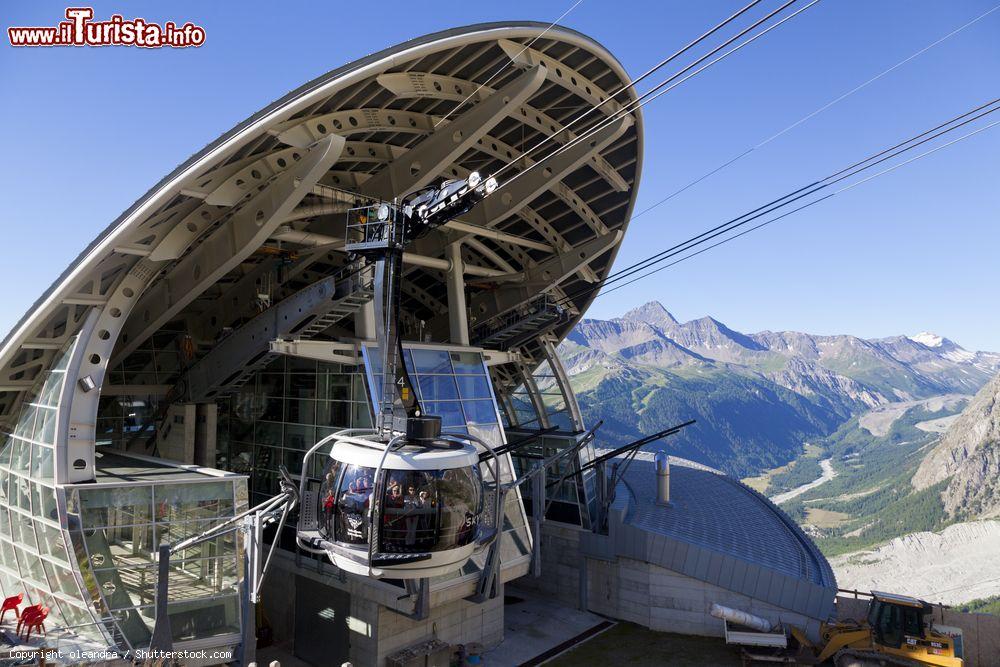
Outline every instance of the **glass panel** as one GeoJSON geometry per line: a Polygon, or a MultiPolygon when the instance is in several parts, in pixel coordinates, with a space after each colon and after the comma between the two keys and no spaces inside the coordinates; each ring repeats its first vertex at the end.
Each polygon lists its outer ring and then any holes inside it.
{"type": "Polygon", "coordinates": [[[11,468],[12,470],[21,474],[28,474],[30,469],[30,443],[22,440],[15,440],[11,468]]]}
{"type": "Polygon", "coordinates": [[[316,374],[303,374],[295,373],[287,376],[286,393],[286,397],[293,398],[316,398],[316,374]]]}
{"type": "Polygon", "coordinates": [[[429,401],[434,400],[450,400],[459,399],[455,378],[449,375],[430,376],[420,375],[418,381],[421,399],[429,401]]]}
{"type": "Polygon", "coordinates": [[[343,373],[330,373],[319,376],[318,389],[318,397],[321,399],[346,401],[351,399],[351,376],[343,373]]]}
{"type": "Polygon", "coordinates": [[[382,530],[379,544],[386,552],[418,552],[447,550],[469,544],[475,537],[482,505],[482,484],[478,468],[474,467],[436,471],[388,471],[386,489],[383,502],[382,530]]]}
{"type": "Polygon", "coordinates": [[[443,350],[424,349],[414,348],[410,350],[415,368],[416,372],[419,374],[429,373],[434,374],[449,374],[453,373],[448,352],[443,350]]]}
{"type": "Polygon", "coordinates": [[[441,416],[443,427],[465,426],[465,417],[462,411],[460,402],[455,401],[450,402],[427,402],[423,404],[424,412],[429,415],[441,416]]]}
{"type": "Polygon", "coordinates": [[[329,539],[334,539],[334,516],[338,487],[338,478],[342,466],[341,462],[333,459],[327,459],[328,461],[317,499],[319,505],[317,515],[320,519],[319,528],[321,534],[329,539]]]}
{"type": "Polygon", "coordinates": [[[476,374],[481,375],[485,374],[485,370],[481,354],[477,352],[466,352],[451,352],[451,358],[456,374],[476,374]]]}
{"type": "Polygon", "coordinates": [[[51,479],[53,476],[53,448],[35,444],[32,449],[32,456],[31,475],[38,479],[51,479]]]}
{"type": "Polygon", "coordinates": [[[497,417],[494,404],[491,400],[476,400],[472,401],[463,401],[463,405],[468,421],[472,423],[485,424],[497,423],[497,417]]]}
{"type": "Polygon", "coordinates": [[[33,439],[37,442],[49,444],[54,443],[54,434],[57,412],[53,409],[48,409],[40,408],[36,420],[33,439]]]}
{"type": "Polygon", "coordinates": [[[226,597],[190,602],[174,602],[169,605],[168,610],[173,638],[176,642],[240,632],[239,611],[238,599],[235,595],[226,597]]]}
{"type": "Polygon", "coordinates": [[[316,401],[305,399],[286,399],[285,404],[285,421],[289,422],[305,424],[311,424],[315,423],[316,413],[316,401]]]}
{"type": "Polygon", "coordinates": [[[354,544],[365,544],[368,540],[368,522],[367,515],[373,490],[374,468],[349,464],[344,467],[344,472],[340,483],[335,515],[335,537],[338,541],[354,544]]]}
{"type": "Polygon", "coordinates": [[[33,497],[33,509],[35,516],[40,516],[58,523],[59,519],[57,505],[55,489],[36,483],[32,483],[33,497]]]}
{"type": "Polygon", "coordinates": [[[228,482],[212,482],[208,483],[174,484],[156,488],[156,521],[166,523],[177,521],[208,519],[231,516],[233,512],[233,495],[232,484],[228,482]]]}
{"type": "Polygon", "coordinates": [[[459,393],[462,399],[492,399],[492,395],[489,382],[486,376],[458,376],[457,378],[459,393]]]}
{"type": "Polygon", "coordinates": [[[25,404],[14,432],[14,436],[30,438],[34,431],[34,422],[37,409],[29,404],[25,404]]]}
{"type": "Polygon", "coordinates": [[[305,450],[311,447],[316,441],[315,427],[298,424],[289,424],[285,426],[284,447],[300,450],[305,450]]]}
{"type": "Polygon", "coordinates": [[[282,441],[282,424],[278,423],[264,422],[258,421],[255,427],[254,440],[256,444],[276,445],[280,445],[282,441]]]}
{"type": "Polygon", "coordinates": [[[125,487],[74,491],[78,496],[80,509],[84,528],[124,526],[149,523],[151,519],[152,491],[151,487],[125,487]]]}

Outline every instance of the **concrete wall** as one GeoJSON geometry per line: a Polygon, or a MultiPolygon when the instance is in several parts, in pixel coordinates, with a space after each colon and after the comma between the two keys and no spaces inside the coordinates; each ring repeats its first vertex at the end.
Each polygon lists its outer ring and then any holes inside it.
{"type": "Polygon", "coordinates": [[[768,619],[775,623],[783,623],[813,630],[818,633],[818,624],[815,620],[764,602],[760,600],[713,585],[652,564],[622,557],[615,561],[586,560],[589,576],[588,598],[590,611],[633,622],[658,631],[720,637],[724,635],[723,622],[710,615],[711,604],[715,603],[750,612],[768,619]]]}
{"type": "Polygon", "coordinates": [[[722,621],[710,616],[709,611],[713,602],[761,615],[773,621],[793,624],[806,629],[811,635],[819,637],[819,621],[750,596],[729,590],[654,564],[626,557],[588,558],[580,553],[581,529],[548,521],[542,529],[542,577],[524,577],[514,584],[514,590],[541,595],[572,607],[582,608],[611,617],[634,622],[654,630],[709,636],[723,636],[722,621]],[[581,564],[587,570],[587,587],[582,596],[579,586],[581,564]]]}
{"type": "Polygon", "coordinates": [[[581,608],[579,584],[581,556],[579,552],[579,542],[580,528],[549,522],[544,525],[542,533],[542,565],[540,577],[527,576],[517,580],[514,585],[516,589],[542,596],[573,608],[581,608]]]}
{"type": "Polygon", "coordinates": [[[214,403],[198,403],[196,407],[195,441],[194,445],[193,462],[199,466],[213,467],[217,466],[217,439],[218,405],[214,403]]]}
{"type": "Polygon", "coordinates": [[[163,429],[156,436],[156,444],[159,457],[183,463],[194,463],[196,435],[196,422],[197,408],[196,404],[174,404],[169,407],[163,429]]]}
{"type": "MultiPolygon", "coordinates": [[[[274,633],[274,643],[291,646],[294,640],[296,584],[305,580],[347,591],[350,595],[350,615],[346,622],[349,628],[350,658],[354,665],[369,667],[385,664],[386,657],[404,648],[434,638],[453,644],[477,642],[489,649],[502,641],[504,612],[503,594],[482,604],[475,604],[460,598],[455,600],[453,590],[435,591],[431,596],[431,610],[428,618],[421,621],[412,620],[387,608],[399,594],[399,589],[386,585],[375,585],[358,577],[348,576],[343,581],[333,574],[333,568],[327,565],[324,572],[317,572],[313,561],[304,561],[305,567],[296,567],[293,556],[279,550],[264,582],[262,596],[265,613],[274,633]]],[[[523,567],[505,571],[505,577],[520,574],[523,567]]]]}
{"type": "Polygon", "coordinates": [[[460,600],[432,608],[430,616],[423,621],[414,621],[383,607],[379,611],[377,634],[377,653],[374,662],[356,660],[356,665],[382,665],[388,656],[402,649],[433,638],[452,644],[479,642],[486,648],[492,648],[503,640],[504,605],[502,596],[481,604],[460,600]]]}
{"type": "MultiPolygon", "coordinates": [[[[1000,616],[985,614],[964,613],[955,610],[938,607],[933,614],[933,621],[935,625],[961,628],[964,650],[964,659],[966,667],[1000,667],[1000,616]]],[[[839,596],[837,600],[837,611],[838,619],[846,619],[863,620],[866,615],[869,602],[868,598],[858,598],[839,596]]]]}

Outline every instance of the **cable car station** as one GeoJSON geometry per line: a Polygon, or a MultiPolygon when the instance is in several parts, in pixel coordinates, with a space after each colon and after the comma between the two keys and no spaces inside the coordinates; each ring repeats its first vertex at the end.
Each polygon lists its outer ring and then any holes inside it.
{"type": "Polygon", "coordinates": [[[80,645],[116,650],[231,650],[238,665],[252,661],[257,643],[282,642],[310,665],[385,665],[407,648],[431,642],[496,646],[504,637],[504,589],[513,585],[577,608],[683,633],[720,634],[708,611],[713,602],[794,619],[814,634],[831,611],[837,587],[827,562],[798,527],[766,499],[716,471],[640,451],[686,426],[676,423],[628,446],[600,449],[600,424],[586,424],[555,348],[584,314],[613,261],[634,205],[642,164],[642,120],[621,65],[599,43],[571,30],[526,21],[463,27],[411,40],[327,73],[254,114],[166,176],[99,235],[43,294],[0,346],[0,494],[0,589],[48,609],[49,626],[80,645]],[[567,128],[567,122],[594,108],[593,132],[567,128]]]}

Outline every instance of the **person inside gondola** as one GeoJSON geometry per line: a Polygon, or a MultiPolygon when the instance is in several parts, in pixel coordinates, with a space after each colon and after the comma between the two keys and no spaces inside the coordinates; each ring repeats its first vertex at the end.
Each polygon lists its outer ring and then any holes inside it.
{"type": "Polygon", "coordinates": [[[407,486],[407,491],[404,500],[405,546],[411,547],[415,546],[419,519],[418,514],[418,505],[419,499],[417,495],[415,486],[411,485],[407,486]]]}
{"type": "Polygon", "coordinates": [[[428,546],[432,546],[435,541],[434,532],[435,515],[436,509],[428,489],[420,489],[415,506],[415,512],[417,516],[416,534],[417,538],[416,542],[421,545],[428,546]]]}
{"type": "Polygon", "coordinates": [[[382,542],[386,549],[391,551],[399,549],[402,544],[405,529],[401,521],[404,509],[404,500],[400,484],[398,479],[393,479],[389,481],[382,509],[382,542]]]}
{"type": "Polygon", "coordinates": [[[322,498],[322,518],[324,528],[328,534],[333,534],[333,522],[336,505],[335,488],[336,477],[333,471],[326,473],[324,485],[325,493],[322,498]]]}

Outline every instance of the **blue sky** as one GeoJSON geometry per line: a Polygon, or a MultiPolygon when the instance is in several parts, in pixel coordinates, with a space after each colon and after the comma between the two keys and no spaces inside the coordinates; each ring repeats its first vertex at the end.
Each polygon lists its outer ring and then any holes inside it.
{"type": "MultiPolygon", "coordinates": [[[[97,19],[118,13],[156,21],[196,22],[207,29],[206,45],[198,49],[66,48],[16,50],[0,45],[0,131],[6,156],[0,163],[0,220],[7,245],[0,267],[0,330],[6,331],[94,236],[166,173],[236,123],[304,81],[361,56],[418,35],[458,25],[506,19],[554,20],[572,1],[499,3],[467,2],[94,2],[97,19]]],[[[874,337],[932,329],[972,349],[1000,350],[1000,308],[996,307],[1000,242],[1000,127],[594,302],[590,316],[609,317],[656,298],[683,320],[710,314],[739,330],[784,329],[874,337]]],[[[994,6],[995,1],[891,0],[824,0],[799,17],[645,108],[645,155],[638,211],[994,6]]],[[[999,11],[744,159],[635,221],[617,261],[624,265],[754,207],[874,151],[997,96],[1000,67],[1000,15],[999,11]]],[[[611,50],[631,74],[640,73],[744,2],[585,0],[562,23],[592,36],[611,50]]],[[[64,15],[65,3],[5,1],[4,25],[54,25],[64,15]]]]}

